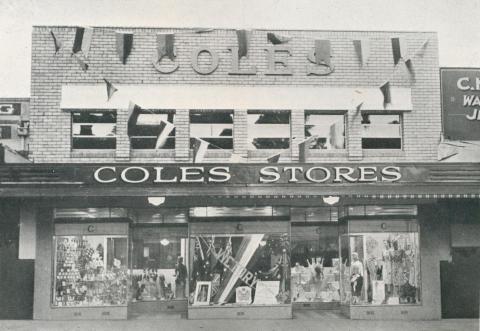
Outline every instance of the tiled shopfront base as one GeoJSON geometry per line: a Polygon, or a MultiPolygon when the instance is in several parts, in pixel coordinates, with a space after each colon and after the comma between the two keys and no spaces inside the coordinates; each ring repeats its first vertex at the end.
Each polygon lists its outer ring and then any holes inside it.
{"type": "Polygon", "coordinates": [[[187,300],[177,300],[168,302],[162,301],[141,301],[133,302],[129,303],[128,308],[128,318],[135,318],[143,316],[152,316],[161,313],[163,314],[168,313],[187,313],[187,300]]]}
{"type": "Polygon", "coordinates": [[[120,307],[71,307],[53,308],[48,311],[48,319],[57,320],[95,320],[104,319],[106,320],[127,319],[127,306],[122,306],[120,307]]]}
{"type": "Polygon", "coordinates": [[[188,319],[292,319],[292,305],[279,305],[277,306],[244,306],[214,307],[210,306],[200,307],[189,307],[188,312],[188,319]]]}

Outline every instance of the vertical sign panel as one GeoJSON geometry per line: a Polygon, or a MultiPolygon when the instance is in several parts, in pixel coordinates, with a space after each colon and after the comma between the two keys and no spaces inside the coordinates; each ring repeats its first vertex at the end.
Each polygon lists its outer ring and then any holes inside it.
{"type": "Polygon", "coordinates": [[[445,138],[453,140],[480,140],[480,69],[463,69],[445,68],[441,70],[442,97],[443,125],[445,138]]]}

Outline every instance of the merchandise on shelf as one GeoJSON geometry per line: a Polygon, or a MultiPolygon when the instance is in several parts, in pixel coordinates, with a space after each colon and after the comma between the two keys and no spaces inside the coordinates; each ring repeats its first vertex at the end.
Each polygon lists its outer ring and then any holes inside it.
{"type": "MultiPolygon", "coordinates": [[[[83,236],[62,236],[56,238],[56,256],[55,271],[56,269],[53,305],[61,307],[66,306],[91,306],[122,305],[126,304],[127,296],[127,287],[128,271],[126,265],[122,265],[119,259],[114,257],[110,257],[113,262],[107,265],[106,261],[104,244],[100,243],[93,245],[100,240],[91,236],[87,237],[83,236]]],[[[106,243],[105,237],[97,236],[106,243]]],[[[114,238],[121,240],[126,240],[126,238],[114,238]]]]}

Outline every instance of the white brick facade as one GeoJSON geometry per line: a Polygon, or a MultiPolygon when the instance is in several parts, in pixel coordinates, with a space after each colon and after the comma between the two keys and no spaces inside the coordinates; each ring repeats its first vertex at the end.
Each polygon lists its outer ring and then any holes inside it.
{"type": "MultiPolygon", "coordinates": [[[[200,34],[191,29],[129,28],[95,27],[89,53],[89,69],[84,73],[71,53],[75,32],[75,27],[34,27],[32,39],[31,132],[30,152],[35,163],[75,163],[136,162],[140,163],[161,162],[188,162],[192,160],[189,150],[189,124],[188,109],[177,109],[175,117],[176,135],[176,147],[174,151],[131,151],[126,129],[127,109],[117,109],[117,147],[115,152],[71,151],[71,114],[60,108],[62,86],[74,84],[103,84],[104,77],[116,84],[190,84],[268,86],[368,87],[376,88],[389,78],[393,87],[411,88],[413,110],[403,114],[403,150],[385,152],[361,149],[360,128],[361,116],[355,116],[355,111],[347,109],[346,150],[311,153],[308,162],[428,162],[437,160],[437,150],[441,129],[440,92],[438,65],[438,49],[436,33],[426,32],[363,32],[341,31],[281,31],[253,30],[248,59],[241,59],[241,70],[256,65],[257,75],[229,75],[231,53],[228,48],[237,44],[236,30],[216,30],[200,34]],[[268,65],[266,48],[273,46],[266,39],[267,32],[273,32],[293,38],[286,45],[292,50],[287,64],[294,72],[288,76],[274,76],[265,74],[268,65]],[[175,33],[176,61],[180,67],[172,74],[162,74],[153,67],[151,60],[156,44],[156,33],[175,33]],[[335,72],[327,76],[306,75],[306,66],[313,65],[305,58],[317,39],[331,40],[332,56],[335,72]],[[211,75],[200,75],[192,69],[190,57],[192,50],[201,46],[207,47],[219,54],[219,66],[211,75]],[[408,54],[413,55],[429,39],[424,56],[414,56],[413,63],[416,77],[411,76],[402,60],[395,68],[392,52],[391,37],[401,37],[407,42],[408,54]],[[130,31],[134,33],[133,50],[124,66],[116,54],[115,32],[119,30],[130,31]],[[363,68],[354,50],[353,39],[370,38],[371,52],[368,62],[363,68]],[[63,47],[56,56],[50,29],[62,41],[63,47]]],[[[247,122],[246,109],[234,109],[234,153],[248,157],[249,162],[264,160],[266,156],[261,153],[249,153],[246,146],[247,132],[247,122]]],[[[304,109],[291,109],[291,136],[303,136],[304,109]]],[[[216,151],[209,154],[205,162],[228,162],[231,154],[216,151]]],[[[284,153],[280,161],[298,161],[298,147],[292,144],[291,152],[284,153]]],[[[203,53],[199,56],[199,64],[209,63],[208,56],[203,53]]]]}

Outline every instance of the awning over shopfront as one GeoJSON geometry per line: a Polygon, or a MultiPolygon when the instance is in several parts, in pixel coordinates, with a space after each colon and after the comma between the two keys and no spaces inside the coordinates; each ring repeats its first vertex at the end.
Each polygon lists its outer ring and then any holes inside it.
{"type": "Polygon", "coordinates": [[[68,165],[51,164],[15,165],[1,166],[0,171],[0,197],[96,197],[161,196],[177,197],[181,196],[202,197],[276,198],[304,198],[333,195],[346,196],[354,198],[403,199],[414,198],[474,198],[480,196],[480,164],[428,163],[368,164],[361,163],[353,164],[328,163],[322,164],[216,164],[96,164],[68,165]]]}
{"type": "MultiPolygon", "coordinates": [[[[246,86],[242,85],[234,86],[210,85],[169,85],[165,84],[149,85],[115,85],[118,90],[108,101],[106,96],[105,85],[66,85],[62,87],[62,98],[60,107],[64,110],[80,109],[91,110],[126,109],[131,101],[144,108],[151,109],[288,109],[343,110],[355,109],[362,102],[362,109],[373,111],[384,111],[384,100],[381,90],[377,87],[316,87],[306,86],[302,87],[282,86],[246,86]]],[[[411,88],[392,87],[390,92],[392,101],[387,110],[396,111],[412,111],[411,88]]]]}

